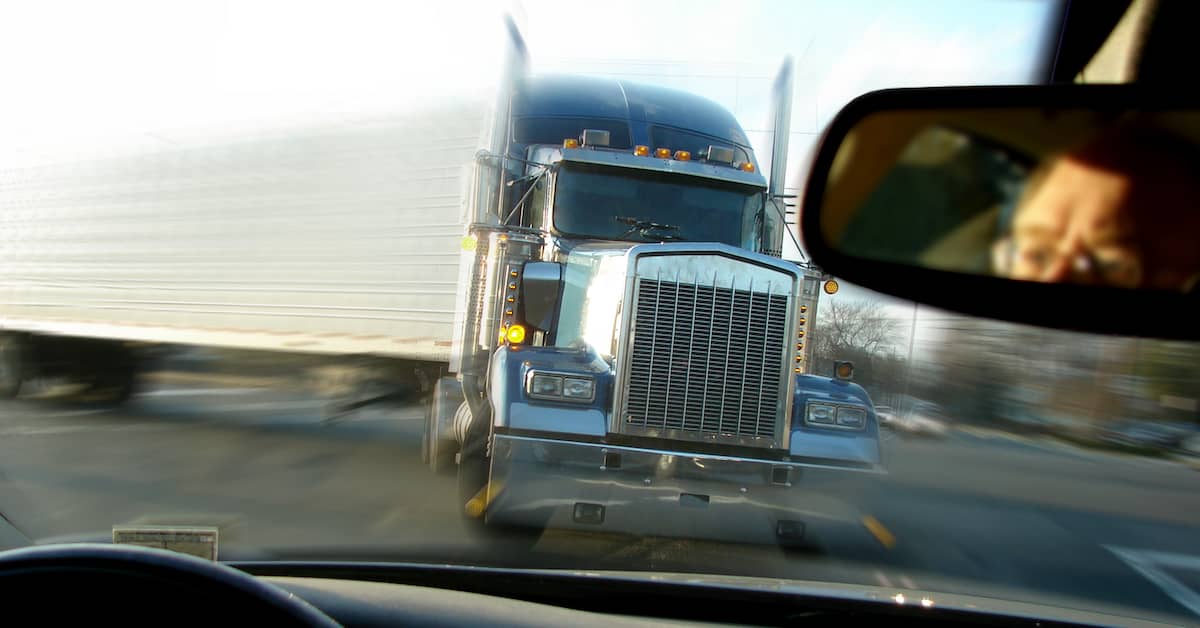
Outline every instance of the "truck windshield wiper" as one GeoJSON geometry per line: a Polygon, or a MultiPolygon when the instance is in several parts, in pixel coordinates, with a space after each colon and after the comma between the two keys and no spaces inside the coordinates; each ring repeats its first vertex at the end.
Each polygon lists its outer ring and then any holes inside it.
{"type": "Polygon", "coordinates": [[[656,231],[672,232],[680,230],[679,226],[660,223],[647,219],[624,216],[617,216],[616,220],[624,224],[631,225],[629,229],[618,238],[623,239],[635,233],[645,238],[661,241],[676,240],[682,240],[682,237],[674,233],[650,233],[656,231]]]}

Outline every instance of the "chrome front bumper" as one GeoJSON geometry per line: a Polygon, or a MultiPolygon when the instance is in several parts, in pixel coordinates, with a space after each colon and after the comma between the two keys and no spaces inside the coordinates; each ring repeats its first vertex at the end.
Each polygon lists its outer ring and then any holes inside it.
{"type": "Polygon", "coordinates": [[[542,528],[578,529],[650,536],[698,538],[753,543],[776,543],[782,540],[798,540],[808,525],[815,520],[857,518],[854,506],[809,493],[800,483],[801,474],[826,467],[802,463],[769,461],[705,454],[695,454],[503,434],[495,435],[486,517],[487,523],[542,528]]]}

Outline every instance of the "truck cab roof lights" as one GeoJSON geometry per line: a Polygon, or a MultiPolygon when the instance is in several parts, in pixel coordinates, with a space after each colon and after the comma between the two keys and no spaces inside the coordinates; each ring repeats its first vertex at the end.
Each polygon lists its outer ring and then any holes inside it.
{"type": "Polygon", "coordinates": [[[570,149],[579,148],[579,140],[574,138],[567,138],[563,140],[563,149],[570,149]]]}
{"type": "Polygon", "coordinates": [[[633,155],[638,156],[642,157],[649,156],[650,152],[649,146],[643,145],[638,145],[634,147],[633,155]]]}
{"type": "Polygon", "coordinates": [[[610,147],[611,133],[606,130],[588,129],[584,129],[580,138],[581,145],[584,147],[610,147]]]}
{"type": "Polygon", "coordinates": [[[668,159],[671,157],[671,150],[668,148],[664,148],[660,147],[655,149],[655,155],[657,158],[668,159]]]}
{"type": "Polygon", "coordinates": [[[715,162],[732,165],[734,159],[734,152],[731,148],[713,145],[710,145],[706,152],[706,160],[710,162],[715,162]]]}
{"type": "Polygon", "coordinates": [[[751,162],[743,162],[735,166],[739,169],[743,171],[752,173],[756,171],[754,164],[751,162]]]}
{"type": "Polygon", "coordinates": [[[677,150],[674,154],[674,159],[678,161],[691,161],[691,152],[682,150],[677,150]]]}

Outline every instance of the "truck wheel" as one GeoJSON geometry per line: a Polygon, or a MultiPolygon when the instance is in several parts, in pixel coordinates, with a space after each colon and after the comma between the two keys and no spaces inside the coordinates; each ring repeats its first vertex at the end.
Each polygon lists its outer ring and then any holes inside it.
{"type": "Polygon", "coordinates": [[[446,474],[454,470],[454,458],[458,450],[457,441],[442,436],[449,426],[451,432],[459,413],[469,411],[462,400],[461,387],[453,378],[441,378],[435,383],[433,393],[426,408],[426,418],[425,431],[422,443],[422,460],[436,474],[446,474]]]}
{"type": "Polygon", "coordinates": [[[460,514],[475,526],[483,528],[485,504],[479,502],[489,479],[490,461],[485,455],[486,437],[473,435],[464,446],[459,458],[457,469],[457,501],[460,514]]]}
{"type": "Polygon", "coordinates": [[[25,367],[23,357],[23,344],[19,337],[11,335],[0,336],[0,398],[7,399],[15,398],[19,394],[24,378],[25,367]]]}
{"type": "MultiPolygon", "coordinates": [[[[485,489],[488,483],[490,474],[490,460],[487,455],[487,447],[489,436],[490,412],[486,412],[488,416],[476,417],[468,423],[468,428],[458,456],[456,501],[458,511],[469,529],[476,533],[485,533],[489,529],[485,524],[485,514],[487,506],[485,489]]],[[[471,412],[469,406],[464,402],[459,410],[459,414],[471,412]]]]}
{"type": "Polygon", "coordinates": [[[540,537],[540,531],[486,523],[485,513],[487,506],[485,488],[488,484],[490,472],[490,459],[481,455],[468,455],[465,448],[458,465],[458,506],[460,514],[469,535],[476,540],[486,543],[495,548],[508,549],[517,552],[522,556],[534,546],[540,537]]]}
{"type": "Polygon", "coordinates": [[[435,416],[433,408],[427,409],[425,430],[422,438],[421,459],[435,475],[446,475],[454,471],[456,448],[453,442],[445,439],[439,438],[435,416]]]}
{"type": "Polygon", "coordinates": [[[490,459],[486,454],[490,417],[473,424],[459,456],[457,483],[458,508],[469,534],[476,539],[503,549],[507,548],[523,557],[540,539],[540,530],[518,528],[487,523],[485,515],[487,506],[485,489],[490,479],[490,459]]]}

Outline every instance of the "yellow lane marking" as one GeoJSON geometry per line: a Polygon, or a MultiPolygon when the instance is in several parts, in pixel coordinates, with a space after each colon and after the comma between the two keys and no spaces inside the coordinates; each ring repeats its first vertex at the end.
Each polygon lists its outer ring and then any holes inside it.
{"type": "Polygon", "coordinates": [[[866,516],[862,518],[862,523],[867,529],[877,540],[882,545],[886,548],[890,549],[895,546],[896,540],[895,536],[878,520],[871,516],[866,516]]]}

